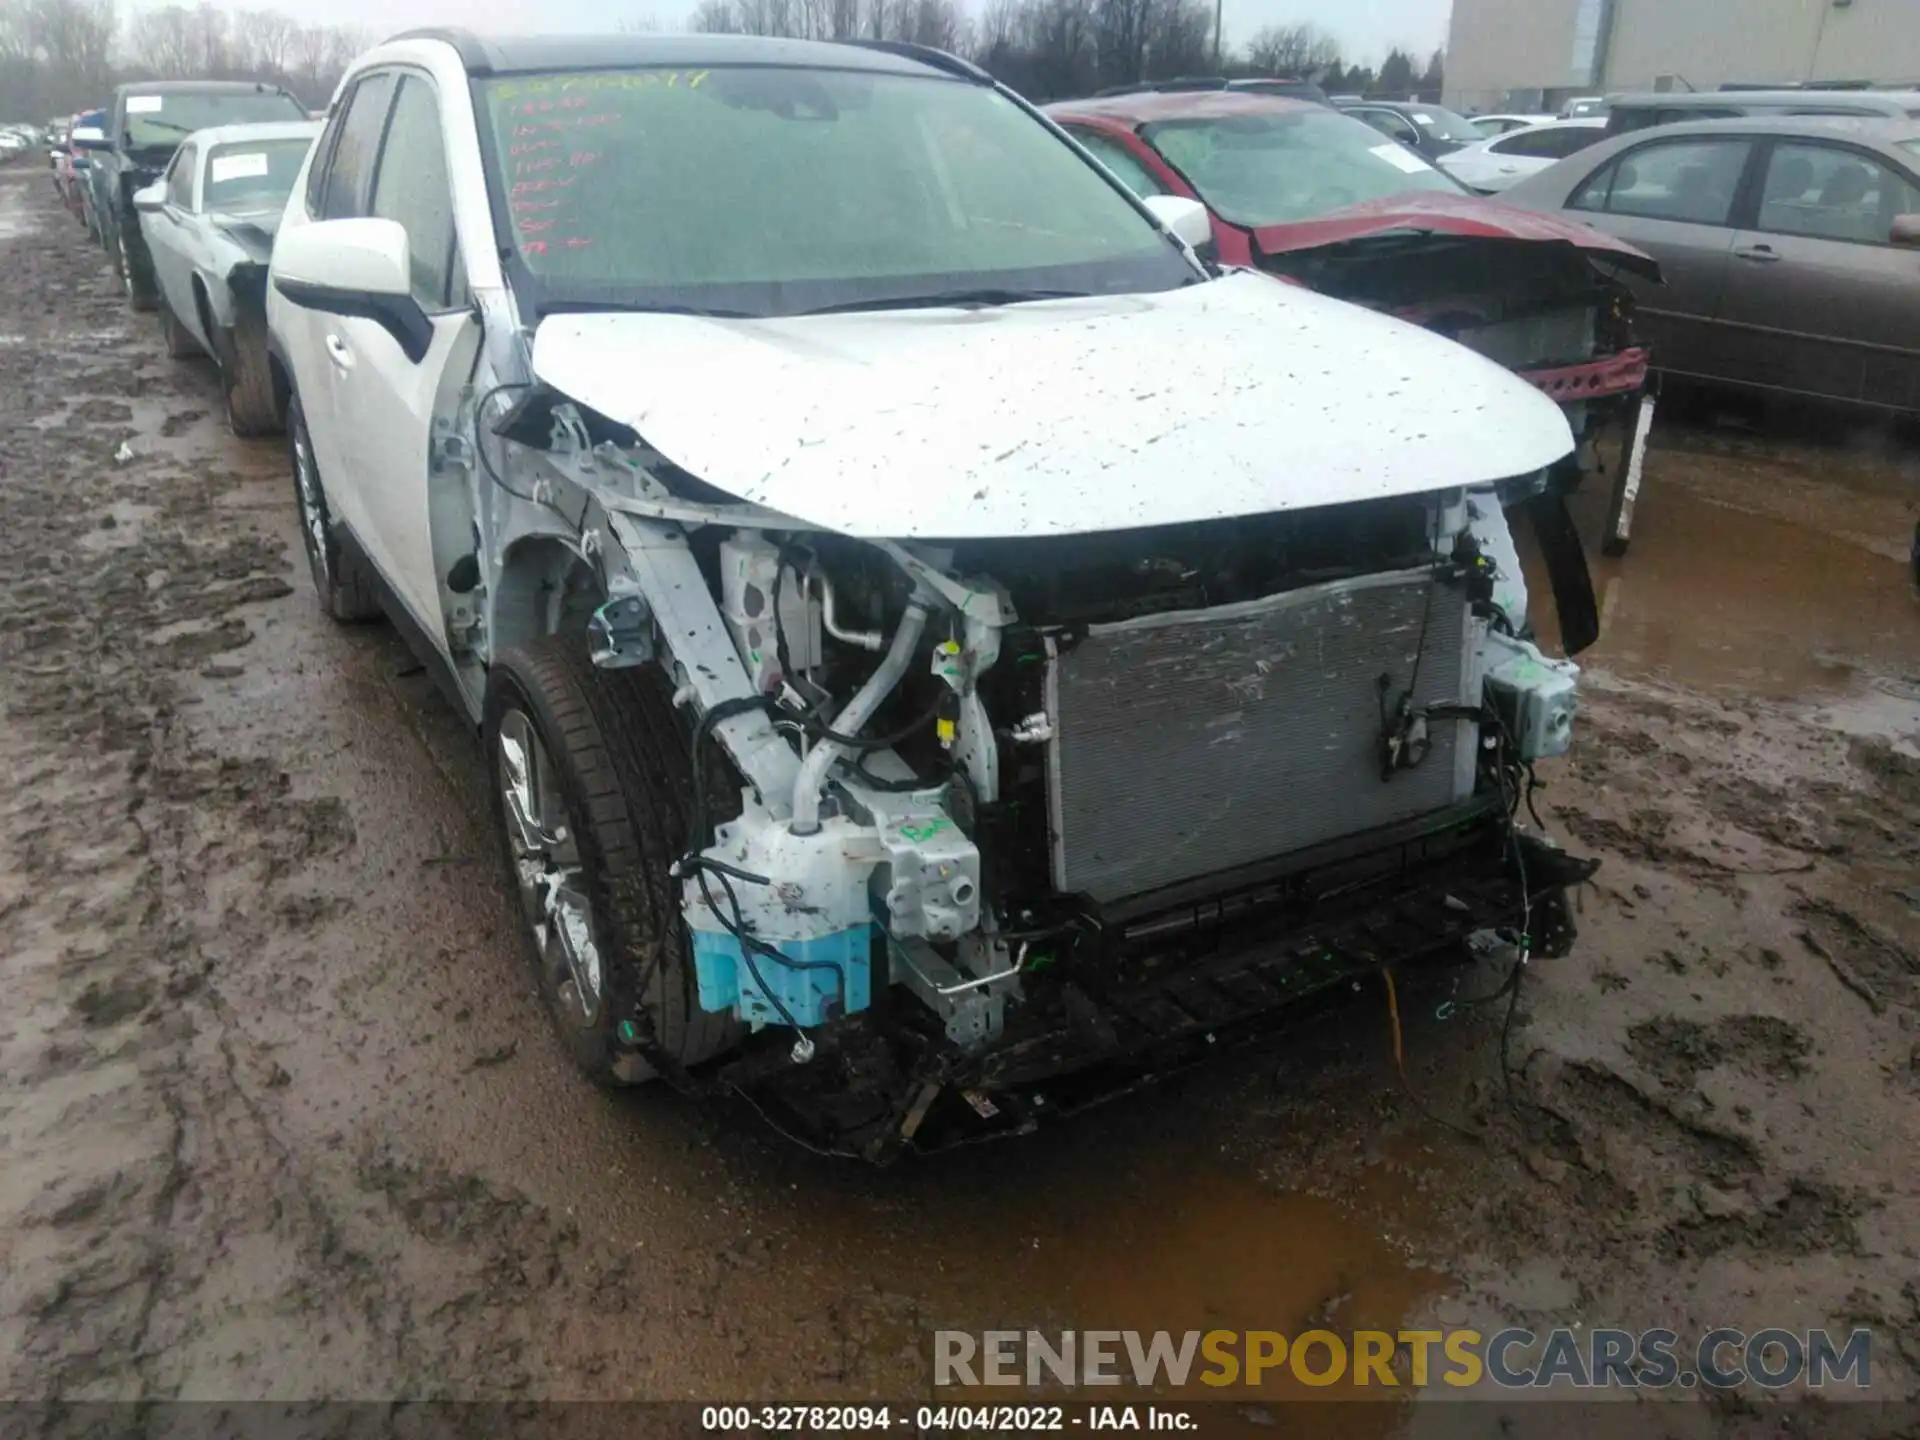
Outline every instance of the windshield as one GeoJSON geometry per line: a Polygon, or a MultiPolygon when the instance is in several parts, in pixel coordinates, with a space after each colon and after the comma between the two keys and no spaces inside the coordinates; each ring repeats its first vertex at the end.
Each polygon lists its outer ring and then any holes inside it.
{"type": "Polygon", "coordinates": [[[220,125],[309,119],[305,112],[291,96],[278,92],[276,91],[128,93],[124,107],[126,144],[133,149],[172,148],[193,131],[220,125]]]}
{"type": "Polygon", "coordinates": [[[1315,110],[1296,113],[1169,121],[1143,127],[1142,135],[1185,177],[1211,209],[1233,223],[1255,226],[1313,219],[1349,206],[1414,191],[1460,192],[1462,187],[1401,144],[1387,139],[1364,122],[1331,111],[1315,110]]]}
{"type": "Polygon", "coordinates": [[[238,212],[283,208],[311,142],[307,136],[236,143],[218,146],[209,153],[204,192],[204,210],[238,212]]]}
{"type": "Polygon", "coordinates": [[[1111,181],[1008,99],[983,85],[941,78],[783,67],[728,67],[694,71],[651,69],[507,78],[475,82],[491,137],[489,168],[519,266],[533,286],[535,308],[626,305],[768,315],[995,292],[998,300],[1161,290],[1194,282],[1199,274],[1111,181]]]}

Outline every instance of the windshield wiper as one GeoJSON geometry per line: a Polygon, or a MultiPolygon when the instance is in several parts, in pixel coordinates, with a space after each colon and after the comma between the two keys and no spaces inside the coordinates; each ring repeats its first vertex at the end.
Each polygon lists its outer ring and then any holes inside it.
{"type": "MultiPolygon", "coordinates": [[[[181,135],[193,134],[195,127],[184,126],[173,122],[142,117],[141,124],[149,126],[168,130],[181,135]]],[[[153,148],[150,144],[140,143],[135,148],[153,148]]]]}
{"type": "Polygon", "coordinates": [[[1047,300],[1092,298],[1092,292],[1065,290],[980,288],[913,295],[875,298],[837,303],[794,313],[801,315],[817,315],[917,308],[943,308],[992,307],[1047,300]]]}

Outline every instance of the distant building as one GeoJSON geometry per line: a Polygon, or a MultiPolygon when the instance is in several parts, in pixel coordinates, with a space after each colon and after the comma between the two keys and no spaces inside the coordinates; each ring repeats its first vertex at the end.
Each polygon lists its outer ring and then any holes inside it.
{"type": "Polygon", "coordinates": [[[1446,66],[1446,104],[1460,110],[1555,109],[1571,97],[1629,90],[1713,90],[1729,83],[1836,81],[1910,82],[1920,85],[1920,0],[1454,0],[1446,66]]]}

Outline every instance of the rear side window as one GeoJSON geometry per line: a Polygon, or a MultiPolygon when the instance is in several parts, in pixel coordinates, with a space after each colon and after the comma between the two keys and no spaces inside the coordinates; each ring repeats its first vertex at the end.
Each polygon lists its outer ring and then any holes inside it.
{"type": "Polygon", "coordinates": [[[1146,166],[1121,143],[1110,136],[1074,127],[1070,132],[1079,143],[1137,195],[1144,197],[1169,193],[1146,166]]]}
{"type": "Polygon", "coordinates": [[[388,71],[361,80],[347,98],[335,122],[336,135],[316,192],[309,187],[309,205],[317,219],[359,218],[368,215],[367,202],[373,165],[393,95],[395,76],[388,71]]]}
{"type": "Polygon", "coordinates": [[[182,210],[192,211],[193,180],[197,158],[197,147],[191,143],[182,146],[175,156],[167,177],[166,194],[168,203],[182,210]]]}
{"type": "Polygon", "coordinates": [[[450,307],[455,292],[456,246],[450,187],[437,100],[431,83],[418,75],[402,77],[382,150],[370,208],[371,215],[400,222],[408,234],[413,295],[428,310],[443,310],[450,307]]]}
{"type": "Polygon", "coordinates": [[[1688,223],[1722,226],[1729,224],[1733,203],[1750,154],[1751,142],[1743,139],[1657,141],[1638,147],[1596,172],[1568,201],[1571,209],[1688,223]]]}

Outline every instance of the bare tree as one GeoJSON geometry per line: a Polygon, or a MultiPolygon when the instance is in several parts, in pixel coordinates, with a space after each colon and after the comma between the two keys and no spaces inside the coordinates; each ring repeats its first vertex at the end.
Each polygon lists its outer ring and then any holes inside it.
{"type": "Polygon", "coordinates": [[[178,5],[139,13],[133,19],[128,29],[127,52],[135,67],[162,78],[182,78],[195,74],[197,54],[189,12],[178,5]]]}
{"type": "Polygon", "coordinates": [[[1309,74],[1336,64],[1340,61],[1340,46],[1332,36],[1309,23],[1265,27],[1253,36],[1246,48],[1248,62],[1254,72],[1271,75],[1296,75],[1309,74]]]}

